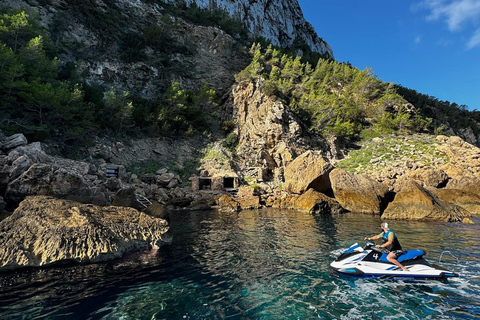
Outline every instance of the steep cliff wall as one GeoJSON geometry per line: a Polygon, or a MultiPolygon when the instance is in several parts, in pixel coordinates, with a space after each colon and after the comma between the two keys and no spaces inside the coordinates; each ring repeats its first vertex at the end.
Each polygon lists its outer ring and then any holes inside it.
{"type": "MultiPolygon", "coordinates": [[[[300,38],[310,47],[312,51],[321,53],[329,57],[333,58],[333,54],[332,50],[328,44],[318,36],[312,25],[305,20],[301,9],[297,0],[283,0],[279,1],[263,0],[186,0],[187,4],[196,3],[199,7],[214,9],[218,8],[227,11],[233,16],[242,20],[247,28],[255,35],[259,35],[271,40],[274,44],[286,47],[291,46],[296,39],[300,38]]],[[[165,0],[171,3],[178,2],[171,0],[165,0]]]]}

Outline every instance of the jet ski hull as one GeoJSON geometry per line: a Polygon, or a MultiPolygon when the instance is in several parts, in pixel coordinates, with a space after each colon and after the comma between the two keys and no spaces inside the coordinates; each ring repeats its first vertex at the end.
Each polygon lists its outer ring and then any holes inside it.
{"type": "Polygon", "coordinates": [[[368,245],[364,248],[362,248],[356,244],[343,252],[330,266],[336,275],[345,275],[366,278],[404,278],[427,279],[444,279],[454,277],[458,277],[458,274],[438,266],[432,264],[423,258],[424,252],[421,250],[413,250],[403,255],[398,259],[409,271],[405,271],[386,260],[386,254],[368,245]]]}

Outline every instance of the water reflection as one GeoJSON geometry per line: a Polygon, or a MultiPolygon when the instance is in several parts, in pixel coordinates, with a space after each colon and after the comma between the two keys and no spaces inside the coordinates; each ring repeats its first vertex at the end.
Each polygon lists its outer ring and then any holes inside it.
{"type": "Polygon", "coordinates": [[[462,277],[447,282],[389,281],[337,278],[330,274],[331,251],[362,241],[364,236],[379,233],[381,220],[377,217],[352,214],[314,216],[298,212],[275,210],[261,210],[225,214],[214,211],[202,212],[179,212],[171,217],[173,243],[156,251],[134,254],[125,259],[103,264],[24,271],[0,275],[0,319],[51,319],[58,318],[81,319],[316,319],[378,319],[382,318],[409,319],[474,319],[480,312],[480,303],[477,297],[480,292],[480,232],[480,219],[473,225],[400,221],[389,221],[405,248],[420,248],[428,251],[427,258],[434,263],[442,256],[442,264],[460,273],[462,277]]]}

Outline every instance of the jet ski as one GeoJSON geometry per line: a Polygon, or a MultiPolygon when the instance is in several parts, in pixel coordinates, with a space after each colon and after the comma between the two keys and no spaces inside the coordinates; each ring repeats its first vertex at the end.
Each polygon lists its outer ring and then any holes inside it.
{"type": "Polygon", "coordinates": [[[454,277],[458,277],[458,274],[430,263],[423,257],[426,253],[422,250],[407,250],[396,259],[410,271],[404,271],[387,260],[387,254],[380,248],[376,248],[374,242],[367,240],[365,246],[363,247],[356,243],[339,255],[331,264],[334,274],[370,278],[410,278],[429,279],[433,278],[440,279],[444,279],[454,277]]]}

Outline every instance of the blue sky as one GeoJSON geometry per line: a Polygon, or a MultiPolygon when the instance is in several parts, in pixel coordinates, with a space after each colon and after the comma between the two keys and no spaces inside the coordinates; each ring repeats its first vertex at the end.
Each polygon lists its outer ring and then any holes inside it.
{"type": "Polygon", "coordinates": [[[465,105],[471,110],[480,110],[480,0],[370,0],[366,1],[352,0],[299,0],[305,19],[313,25],[319,36],[331,46],[336,60],[340,62],[349,62],[354,66],[362,70],[368,66],[379,79],[388,82],[393,82],[445,101],[455,102],[460,105],[465,105]]]}

